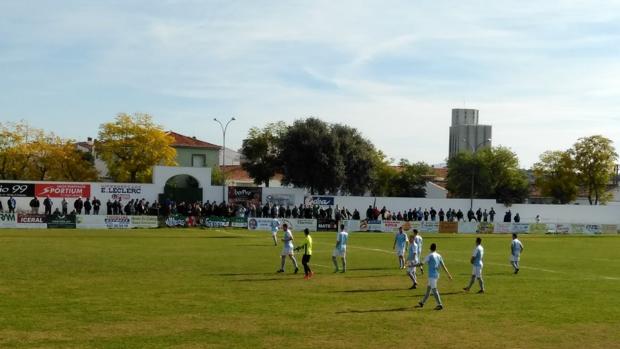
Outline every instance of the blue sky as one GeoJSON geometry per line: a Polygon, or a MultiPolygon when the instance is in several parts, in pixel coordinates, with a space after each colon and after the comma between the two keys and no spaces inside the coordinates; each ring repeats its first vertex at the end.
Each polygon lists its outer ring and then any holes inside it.
{"type": "Polygon", "coordinates": [[[620,142],[620,1],[612,1],[361,1],[205,1],[183,0],[151,1],[1,1],[0,7],[0,121],[23,120],[67,138],[80,139],[96,135],[100,124],[111,120],[119,112],[148,112],[165,128],[220,144],[221,132],[212,119],[236,116],[227,133],[228,146],[239,147],[249,128],[278,120],[291,121],[310,116],[354,126],[390,157],[440,164],[447,156],[451,109],[464,107],[480,109],[480,122],[493,125],[493,144],[512,148],[527,168],[546,150],[567,149],[580,137],[601,134],[620,142]]]}

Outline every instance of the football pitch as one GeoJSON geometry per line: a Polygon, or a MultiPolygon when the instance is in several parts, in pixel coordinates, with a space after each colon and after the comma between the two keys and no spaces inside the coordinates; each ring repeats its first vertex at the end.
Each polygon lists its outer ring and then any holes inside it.
{"type": "MultiPolygon", "coordinates": [[[[482,236],[485,249],[484,275],[487,293],[476,295],[477,283],[469,294],[462,291],[471,274],[470,256],[475,236],[423,234],[425,254],[433,241],[455,279],[451,282],[443,272],[438,286],[446,309],[435,312],[433,297],[422,310],[414,307],[425,292],[426,278],[421,275],[418,290],[409,290],[410,283],[392,251],[393,234],[350,233],[348,249],[348,272],[335,274],[330,260],[336,233],[313,233],[314,249],[311,264],[316,274],[312,280],[304,280],[302,270],[295,276],[289,260],[285,274],[278,274],[280,246],[274,247],[269,233],[232,229],[159,229],[122,231],[50,230],[0,230],[0,348],[424,348],[620,348],[620,236],[519,236],[525,247],[519,275],[513,275],[508,261],[510,236],[482,236]]],[[[301,242],[304,234],[294,231],[296,242],[301,242]]]]}

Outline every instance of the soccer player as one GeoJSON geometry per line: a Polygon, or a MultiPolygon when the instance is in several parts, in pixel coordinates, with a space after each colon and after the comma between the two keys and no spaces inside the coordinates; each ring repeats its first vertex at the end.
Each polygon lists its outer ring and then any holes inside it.
{"type": "Polygon", "coordinates": [[[393,247],[395,250],[398,257],[399,263],[399,268],[404,270],[405,266],[405,252],[407,245],[407,235],[403,231],[402,227],[399,227],[398,232],[395,236],[393,247]]]}
{"type": "Polygon", "coordinates": [[[344,224],[340,224],[340,231],[337,236],[336,245],[333,251],[332,256],[332,260],[335,267],[334,273],[339,272],[338,260],[337,262],[337,257],[340,257],[342,261],[342,273],[346,273],[346,253],[348,238],[348,234],[345,230],[344,224]]]}
{"type": "Polygon", "coordinates": [[[519,268],[520,254],[523,252],[524,248],[522,243],[518,240],[517,236],[518,235],[513,233],[512,235],[511,250],[511,263],[513,267],[515,275],[519,272],[519,268]]]}
{"type": "Polygon", "coordinates": [[[271,222],[271,228],[272,236],[274,243],[275,246],[277,246],[277,233],[280,225],[280,221],[278,219],[274,218],[273,218],[271,222]]]}
{"type": "Polygon", "coordinates": [[[441,255],[436,252],[436,244],[432,243],[430,247],[431,253],[425,257],[424,261],[418,265],[428,264],[428,284],[426,292],[424,298],[418,303],[418,307],[422,308],[428,299],[431,292],[432,292],[437,303],[435,310],[442,310],[443,306],[438,289],[437,288],[437,283],[440,275],[439,272],[440,272],[439,268],[442,267],[448,276],[451,281],[452,277],[444,263],[441,255]]]}
{"type": "Polygon", "coordinates": [[[471,279],[467,287],[462,290],[469,291],[477,278],[480,288],[479,293],[484,293],[484,282],[482,276],[483,263],[484,249],[481,244],[482,239],[479,236],[476,240],[476,246],[473,251],[470,261],[473,266],[471,279]]]}
{"type": "Polygon", "coordinates": [[[304,279],[310,279],[314,274],[308,264],[311,258],[312,252],[312,237],[310,236],[310,232],[307,227],[304,231],[305,239],[303,243],[299,246],[294,249],[297,251],[303,249],[304,253],[302,257],[302,264],[304,268],[304,272],[305,274],[304,279]]]}
{"type": "Polygon", "coordinates": [[[282,241],[284,242],[283,247],[281,255],[281,267],[278,271],[278,273],[283,273],[286,259],[287,255],[290,258],[294,265],[295,269],[294,273],[297,273],[299,269],[297,261],[294,255],[293,248],[294,250],[293,241],[293,236],[292,232],[288,229],[288,225],[283,223],[282,229],[283,227],[284,235],[282,241]]]}
{"type": "MultiPolygon", "coordinates": [[[[420,259],[422,255],[423,241],[423,239],[420,234],[419,234],[417,229],[415,229],[413,230],[414,238],[415,242],[418,247],[418,252],[417,250],[418,258],[419,259],[420,259]]],[[[420,266],[420,270],[422,275],[424,274],[424,271],[422,266],[420,266]]]]}
{"type": "Polygon", "coordinates": [[[415,243],[415,239],[414,235],[410,235],[409,240],[409,244],[407,258],[408,265],[407,274],[410,278],[414,284],[409,289],[417,289],[416,266],[419,263],[418,248],[417,244],[415,243]]]}

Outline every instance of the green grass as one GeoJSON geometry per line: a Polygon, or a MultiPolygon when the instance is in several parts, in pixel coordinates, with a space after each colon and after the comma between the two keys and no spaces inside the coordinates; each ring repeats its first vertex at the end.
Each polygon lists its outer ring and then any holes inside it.
{"type": "Polygon", "coordinates": [[[294,274],[288,261],[286,275],[277,274],[280,248],[272,246],[269,233],[253,233],[243,230],[195,230],[67,231],[0,230],[0,348],[391,348],[396,347],[477,348],[620,348],[620,236],[521,236],[525,247],[520,275],[514,276],[508,263],[510,236],[484,236],[486,294],[463,293],[472,267],[468,262],[474,240],[473,236],[425,234],[425,249],[434,241],[455,279],[451,282],[443,273],[439,286],[446,309],[440,312],[432,310],[435,301],[431,298],[424,309],[413,308],[422,295],[426,280],[421,278],[421,288],[413,291],[403,271],[397,269],[397,259],[391,251],[392,234],[352,233],[349,246],[349,271],[345,274],[333,274],[330,259],[336,233],[314,233],[315,251],[312,260],[316,274],[309,282],[294,274]]]}

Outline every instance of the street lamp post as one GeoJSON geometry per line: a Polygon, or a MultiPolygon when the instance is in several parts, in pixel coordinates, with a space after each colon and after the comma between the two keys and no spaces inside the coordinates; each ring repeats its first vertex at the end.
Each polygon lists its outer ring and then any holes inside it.
{"type": "MultiPolygon", "coordinates": [[[[472,167],[471,181],[470,200],[470,211],[473,211],[474,187],[475,187],[474,178],[475,174],[475,170],[473,166],[472,167]]],[[[491,141],[491,138],[487,138],[489,139],[486,139],[482,142],[476,145],[475,147],[470,144],[467,141],[467,145],[471,146],[472,152],[472,159],[473,161],[473,156],[476,154],[479,147],[485,145],[486,143],[491,141]]],[[[462,140],[465,141],[465,139],[462,140]]]]}
{"type": "Polygon", "coordinates": [[[231,122],[236,120],[236,118],[232,117],[225,125],[219,120],[216,118],[212,119],[219,124],[221,128],[223,136],[223,143],[222,164],[222,174],[224,181],[222,185],[222,202],[225,202],[225,197],[226,181],[224,165],[225,166],[226,144],[226,132],[228,127],[231,122]]]}

